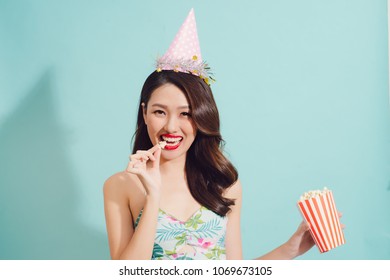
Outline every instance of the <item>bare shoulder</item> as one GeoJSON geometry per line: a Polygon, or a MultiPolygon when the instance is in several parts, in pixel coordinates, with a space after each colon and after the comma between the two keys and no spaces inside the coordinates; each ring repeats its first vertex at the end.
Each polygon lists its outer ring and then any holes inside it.
{"type": "Polygon", "coordinates": [[[241,199],[242,193],[242,187],[239,179],[229,187],[225,192],[225,196],[226,198],[235,199],[241,199]]]}
{"type": "Polygon", "coordinates": [[[124,171],[113,174],[104,182],[103,191],[105,197],[127,197],[132,194],[140,192],[140,182],[136,175],[130,174],[124,171]]]}

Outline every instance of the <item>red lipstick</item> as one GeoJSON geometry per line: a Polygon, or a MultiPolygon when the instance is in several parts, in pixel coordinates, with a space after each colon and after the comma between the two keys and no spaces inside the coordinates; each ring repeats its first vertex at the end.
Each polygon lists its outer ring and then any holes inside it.
{"type": "Polygon", "coordinates": [[[161,134],[161,139],[166,142],[166,144],[164,148],[164,150],[173,150],[177,149],[180,145],[183,138],[184,137],[172,134],[163,134],[162,136],[161,134]],[[173,140],[174,141],[169,141],[169,140],[173,140]]]}
{"type": "Polygon", "coordinates": [[[161,136],[171,138],[181,138],[183,137],[171,134],[164,134],[161,136]]]}

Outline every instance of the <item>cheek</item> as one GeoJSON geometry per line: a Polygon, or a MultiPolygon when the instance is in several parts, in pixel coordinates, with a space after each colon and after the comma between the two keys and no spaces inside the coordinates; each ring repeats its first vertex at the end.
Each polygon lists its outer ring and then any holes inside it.
{"type": "Polygon", "coordinates": [[[147,128],[150,133],[157,132],[161,130],[164,125],[164,124],[163,120],[152,116],[148,116],[147,119],[147,128]]]}
{"type": "Polygon", "coordinates": [[[187,135],[193,134],[195,139],[197,129],[194,123],[190,121],[188,121],[185,125],[185,131],[187,135]]]}

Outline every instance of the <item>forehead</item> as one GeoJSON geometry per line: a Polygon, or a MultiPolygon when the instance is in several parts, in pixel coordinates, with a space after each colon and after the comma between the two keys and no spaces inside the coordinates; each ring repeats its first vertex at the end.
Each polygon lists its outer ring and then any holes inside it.
{"type": "Polygon", "coordinates": [[[175,106],[175,105],[182,106],[189,106],[189,103],[184,93],[176,86],[172,84],[166,84],[162,86],[153,91],[149,101],[150,104],[153,105],[153,103],[157,103],[175,106]]]}

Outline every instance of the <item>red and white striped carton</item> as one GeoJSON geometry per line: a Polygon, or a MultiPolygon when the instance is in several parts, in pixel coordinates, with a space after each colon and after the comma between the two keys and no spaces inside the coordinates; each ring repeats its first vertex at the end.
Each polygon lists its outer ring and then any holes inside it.
{"type": "Polygon", "coordinates": [[[298,207],[305,220],[309,224],[310,232],[315,242],[321,253],[326,252],[345,243],[344,235],[340,223],[332,192],[324,187],[324,191],[317,191],[306,193],[305,194],[298,203],[298,207]],[[315,193],[315,195],[311,195],[310,193],[315,193]]]}

